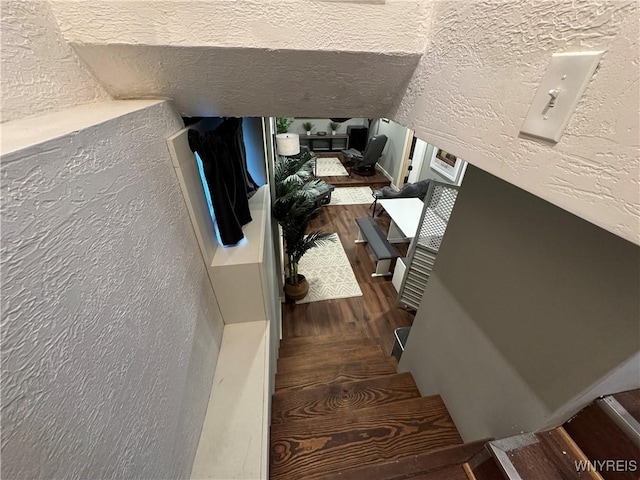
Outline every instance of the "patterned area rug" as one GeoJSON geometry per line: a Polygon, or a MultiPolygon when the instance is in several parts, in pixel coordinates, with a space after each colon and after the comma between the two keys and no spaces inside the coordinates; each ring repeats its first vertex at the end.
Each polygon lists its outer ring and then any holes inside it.
{"type": "Polygon", "coordinates": [[[334,157],[330,157],[326,158],[317,158],[316,177],[337,176],[348,176],[348,173],[338,158],[334,157]]]}
{"type": "Polygon", "coordinates": [[[373,202],[372,191],[371,187],[341,187],[335,189],[332,193],[329,205],[343,205],[366,204],[370,204],[373,202]]]}
{"type": "Polygon", "coordinates": [[[304,255],[299,264],[299,272],[305,276],[309,283],[309,291],[306,297],[295,303],[300,304],[332,299],[362,296],[362,293],[338,235],[334,233],[335,241],[310,250],[304,255]]]}

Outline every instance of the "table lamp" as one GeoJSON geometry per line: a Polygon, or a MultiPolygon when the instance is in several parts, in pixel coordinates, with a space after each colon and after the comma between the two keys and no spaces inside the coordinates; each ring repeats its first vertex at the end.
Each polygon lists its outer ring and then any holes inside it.
{"type": "Polygon", "coordinates": [[[285,156],[291,156],[296,155],[300,153],[300,148],[299,135],[294,133],[283,133],[276,135],[276,143],[277,151],[278,155],[285,156]]]}

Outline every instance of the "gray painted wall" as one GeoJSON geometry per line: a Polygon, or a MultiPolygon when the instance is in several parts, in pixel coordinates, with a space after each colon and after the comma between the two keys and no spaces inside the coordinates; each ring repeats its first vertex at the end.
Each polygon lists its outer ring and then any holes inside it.
{"type": "MultiPolygon", "coordinates": [[[[500,437],[541,428],[559,411],[569,411],[592,399],[580,395],[609,375],[640,350],[639,324],[640,248],[474,167],[469,166],[431,277],[400,364],[400,370],[412,372],[423,395],[441,394],[465,440],[491,436],[500,437]]],[[[619,381],[628,389],[629,378],[619,381]]]]}
{"type": "Polygon", "coordinates": [[[401,125],[390,120],[386,121],[379,119],[372,123],[370,135],[377,135],[382,134],[386,135],[388,139],[379,162],[379,166],[383,168],[392,178],[392,185],[397,187],[399,180],[399,174],[402,162],[408,129],[401,125]]]}

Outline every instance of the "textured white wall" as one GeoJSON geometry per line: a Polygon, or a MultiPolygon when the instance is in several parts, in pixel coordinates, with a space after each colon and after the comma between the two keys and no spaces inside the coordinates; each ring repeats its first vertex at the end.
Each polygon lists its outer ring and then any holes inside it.
{"type": "Polygon", "coordinates": [[[1,243],[2,289],[2,478],[184,478],[189,475],[208,399],[222,333],[222,322],[164,140],[183,126],[168,102],[134,102],[130,111],[103,122],[75,125],[92,111],[98,118],[104,105],[81,106],[47,116],[4,123],[3,140],[29,127],[33,136],[50,124],[69,124],[67,135],[49,135],[45,141],[9,151],[4,145],[1,167],[2,238],[1,243]]]}
{"type": "Polygon", "coordinates": [[[483,0],[471,2],[450,1],[436,2],[425,53],[393,118],[400,123],[414,129],[418,137],[450,152],[483,169],[635,243],[640,243],[639,156],[639,23],[638,3],[632,0],[620,1],[522,1],[483,0]],[[519,137],[519,130],[552,54],[557,51],[607,50],[560,142],[555,146],[519,137]]]}
{"type": "Polygon", "coordinates": [[[114,0],[90,0],[79,2],[72,0],[50,0],[65,37],[72,42],[92,44],[169,45],[184,46],[205,45],[232,48],[344,51],[385,53],[392,52],[422,52],[426,42],[425,34],[428,23],[427,6],[425,0],[389,0],[384,5],[343,4],[302,0],[246,0],[239,2],[235,0],[114,0]]]}
{"type": "Polygon", "coordinates": [[[71,48],[64,41],[48,3],[43,0],[1,0],[0,7],[1,42],[2,46],[0,54],[2,61],[0,83],[2,93],[1,120],[3,122],[84,103],[111,98],[108,94],[88,71],[71,48]]]}
{"type": "MultiPolygon", "coordinates": [[[[571,413],[603,392],[596,385],[640,350],[638,333],[640,277],[640,247],[610,233],[474,167],[469,166],[431,276],[415,319],[400,366],[403,371],[411,371],[423,395],[441,394],[462,436],[466,441],[492,436],[498,438],[545,427],[554,418],[561,424],[558,412],[571,413]]],[[[613,375],[606,384],[613,392],[640,385],[636,362],[634,375],[613,375]]]]}
{"type": "Polygon", "coordinates": [[[342,4],[292,0],[279,1],[191,0],[135,1],[90,0],[85,2],[55,0],[52,5],[66,39],[71,42],[108,91],[116,98],[136,98],[152,96],[169,96],[184,114],[195,116],[257,116],[376,117],[388,112],[410,79],[425,45],[424,30],[426,23],[422,1],[405,0],[381,5],[342,4]]]}

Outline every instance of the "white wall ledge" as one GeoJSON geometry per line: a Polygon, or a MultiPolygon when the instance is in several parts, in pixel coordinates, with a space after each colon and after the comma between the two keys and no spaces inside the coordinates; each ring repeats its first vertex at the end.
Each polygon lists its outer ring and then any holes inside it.
{"type": "Polygon", "coordinates": [[[224,320],[225,324],[260,321],[268,319],[268,306],[262,293],[267,288],[265,277],[262,270],[265,258],[267,223],[269,219],[270,207],[269,185],[263,185],[249,201],[249,205],[253,221],[243,227],[245,238],[235,247],[225,247],[218,245],[214,254],[211,265],[211,279],[224,320]]]}
{"type": "Polygon", "coordinates": [[[191,475],[192,479],[224,480],[233,479],[266,479],[268,475],[269,432],[270,416],[269,355],[269,322],[257,321],[225,326],[210,398],[191,475]]]}
{"type": "Polygon", "coordinates": [[[78,106],[41,115],[23,118],[18,120],[2,123],[0,128],[2,132],[1,139],[1,146],[2,154],[6,155],[42,143],[94,126],[99,125],[118,117],[164,102],[166,100],[123,100],[92,103],[78,106]]]}

